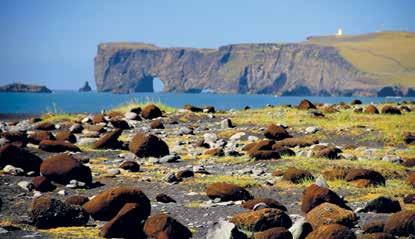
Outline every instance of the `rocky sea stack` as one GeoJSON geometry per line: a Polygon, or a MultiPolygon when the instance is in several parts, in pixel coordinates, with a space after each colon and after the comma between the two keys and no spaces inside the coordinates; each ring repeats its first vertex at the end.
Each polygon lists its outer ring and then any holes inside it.
{"type": "Polygon", "coordinates": [[[31,93],[52,93],[52,91],[45,86],[39,85],[33,85],[17,83],[11,83],[13,84],[3,85],[5,86],[0,86],[0,92],[13,92],[26,93],[24,92],[31,93]]]}
{"type": "Polygon", "coordinates": [[[77,91],[82,92],[90,92],[92,90],[88,82],[89,81],[86,81],[83,87],[79,88],[79,90],[77,91]]]}

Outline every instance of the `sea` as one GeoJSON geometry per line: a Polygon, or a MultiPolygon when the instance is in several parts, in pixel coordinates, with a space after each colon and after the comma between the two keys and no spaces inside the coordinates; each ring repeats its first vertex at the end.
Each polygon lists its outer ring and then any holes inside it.
{"type": "Polygon", "coordinates": [[[190,93],[142,93],[120,94],[89,92],[82,92],[63,90],[58,90],[51,93],[0,93],[0,114],[32,114],[55,113],[94,113],[113,108],[131,102],[149,102],[162,103],[174,107],[180,108],[187,104],[191,104],[197,106],[213,106],[217,109],[225,110],[234,109],[240,109],[246,106],[253,108],[263,107],[268,104],[275,105],[295,105],[305,98],[315,103],[329,103],[350,102],[354,99],[358,99],[365,103],[372,103],[395,102],[406,100],[410,100],[414,101],[415,97],[402,98],[362,97],[329,97],[307,96],[298,97],[296,96],[283,96],[279,97],[271,95],[243,94],[227,94],[205,93],[192,94],[190,93]]]}

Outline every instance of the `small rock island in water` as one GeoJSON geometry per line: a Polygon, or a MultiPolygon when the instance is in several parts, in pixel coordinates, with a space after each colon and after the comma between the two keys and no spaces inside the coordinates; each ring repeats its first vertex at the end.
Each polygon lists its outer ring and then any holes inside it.
{"type": "Polygon", "coordinates": [[[86,81],[83,87],[79,88],[79,90],[77,91],[82,92],[90,92],[92,90],[88,82],[89,81],[86,81]]]}
{"type": "Polygon", "coordinates": [[[52,91],[45,86],[39,85],[35,85],[16,83],[11,83],[13,84],[3,85],[5,86],[0,86],[0,92],[19,92],[26,93],[52,93],[52,91]]]}

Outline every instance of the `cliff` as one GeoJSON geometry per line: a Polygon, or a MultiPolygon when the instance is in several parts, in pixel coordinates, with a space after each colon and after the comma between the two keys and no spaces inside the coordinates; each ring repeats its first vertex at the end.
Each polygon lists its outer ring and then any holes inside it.
{"type": "Polygon", "coordinates": [[[199,92],[203,90],[209,90],[215,92],[240,93],[259,93],[283,95],[376,95],[378,91],[386,85],[373,74],[364,73],[342,56],[337,47],[320,44],[313,44],[307,43],[279,44],[240,44],[224,46],[216,49],[172,48],[161,48],[151,44],[135,43],[106,43],[98,45],[98,52],[95,58],[95,79],[98,92],[110,91],[118,93],[139,92],[153,92],[153,78],[158,77],[164,84],[164,92],[199,92]]]}
{"type": "Polygon", "coordinates": [[[3,85],[5,86],[0,86],[0,92],[21,92],[26,93],[24,92],[31,93],[51,93],[52,91],[45,86],[37,85],[32,85],[17,83],[12,83],[14,84],[3,85]]]}

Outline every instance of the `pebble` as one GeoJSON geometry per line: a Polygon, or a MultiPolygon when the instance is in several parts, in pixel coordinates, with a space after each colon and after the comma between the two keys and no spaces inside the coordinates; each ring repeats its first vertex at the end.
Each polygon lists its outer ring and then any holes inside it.
{"type": "Polygon", "coordinates": [[[67,195],[67,192],[65,190],[62,190],[58,191],[59,196],[60,195],[64,195],[63,196],[67,195]]]}
{"type": "Polygon", "coordinates": [[[318,127],[314,126],[309,126],[311,127],[307,127],[305,130],[306,133],[309,134],[313,134],[319,131],[318,127]]]}
{"type": "Polygon", "coordinates": [[[27,191],[32,191],[33,189],[33,184],[31,182],[27,181],[21,181],[17,183],[18,186],[23,189],[27,191]]]}
{"type": "Polygon", "coordinates": [[[15,175],[22,175],[24,174],[24,170],[20,168],[15,167],[11,165],[7,165],[3,168],[3,172],[8,174],[15,175]]]}
{"type": "Polygon", "coordinates": [[[118,169],[108,169],[107,171],[107,175],[111,177],[115,176],[120,174],[120,170],[118,169]]]}

